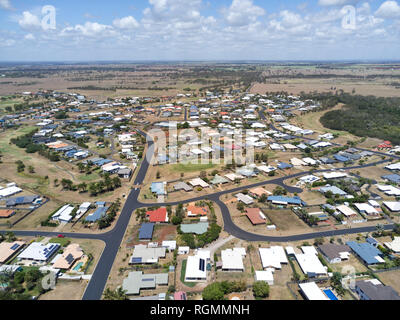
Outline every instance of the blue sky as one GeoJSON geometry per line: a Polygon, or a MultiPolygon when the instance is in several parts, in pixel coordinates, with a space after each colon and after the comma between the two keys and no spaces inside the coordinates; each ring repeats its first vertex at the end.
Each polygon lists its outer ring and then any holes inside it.
{"type": "Polygon", "coordinates": [[[115,60],[400,60],[400,5],[399,1],[359,0],[292,0],[288,1],[270,0],[116,0],[109,1],[99,0],[45,0],[0,0],[0,61],[74,61],[115,60]],[[42,12],[44,5],[54,9],[54,24],[49,24],[51,11],[42,12]]]}

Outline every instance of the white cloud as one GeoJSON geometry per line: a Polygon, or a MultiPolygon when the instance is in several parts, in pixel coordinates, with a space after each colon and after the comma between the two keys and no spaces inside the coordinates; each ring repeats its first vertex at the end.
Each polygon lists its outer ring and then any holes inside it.
{"type": "Polygon", "coordinates": [[[115,36],[116,32],[112,26],[100,24],[96,22],[87,22],[83,25],[78,24],[73,27],[67,27],[62,30],[60,34],[62,36],[72,36],[77,35],[75,36],[94,37],[106,37],[115,36]]]}
{"type": "Polygon", "coordinates": [[[226,10],[224,10],[225,15],[225,19],[228,24],[232,26],[243,26],[248,25],[257,21],[258,17],[265,15],[266,13],[264,9],[258,6],[254,5],[252,0],[233,0],[231,6],[226,10]]]}
{"type": "Polygon", "coordinates": [[[319,0],[318,3],[319,5],[324,6],[340,6],[349,5],[353,5],[359,2],[359,0],[319,0]]]}
{"type": "Polygon", "coordinates": [[[28,11],[24,11],[18,22],[21,27],[22,28],[26,30],[31,30],[40,29],[41,27],[41,22],[39,18],[35,15],[31,13],[28,11]]]}
{"type": "Polygon", "coordinates": [[[34,35],[32,33],[28,33],[30,34],[25,35],[24,39],[27,40],[35,40],[36,39],[34,35]]]}
{"type": "Polygon", "coordinates": [[[113,23],[114,26],[120,29],[134,29],[139,27],[139,24],[135,18],[131,16],[128,16],[123,18],[114,20],[113,23]]]}
{"type": "Polygon", "coordinates": [[[12,8],[12,4],[11,6],[10,0],[0,0],[0,7],[7,10],[11,10],[12,8]]]}
{"type": "Polygon", "coordinates": [[[395,1],[385,1],[376,12],[375,15],[382,18],[399,18],[400,16],[400,8],[399,4],[395,1]]]}

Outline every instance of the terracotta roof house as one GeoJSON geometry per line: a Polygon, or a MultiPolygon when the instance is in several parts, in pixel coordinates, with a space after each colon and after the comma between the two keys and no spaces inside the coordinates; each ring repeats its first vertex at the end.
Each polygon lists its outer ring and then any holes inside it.
{"type": "Polygon", "coordinates": [[[205,216],[207,215],[208,211],[206,207],[198,207],[194,205],[189,205],[187,208],[187,215],[188,217],[205,216]]]}
{"type": "Polygon", "coordinates": [[[146,216],[148,217],[150,222],[155,223],[160,222],[158,223],[163,223],[168,222],[168,215],[167,210],[164,206],[164,208],[160,208],[156,210],[152,211],[148,211],[146,212],[146,216]]]}
{"type": "Polygon", "coordinates": [[[68,269],[73,265],[75,261],[79,259],[84,255],[83,251],[80,247],[79,244],[70,244],[70,245],[66,247],[63,254],[57,259],[53,265],[53,268],[60,269],[68,269]]]}
{"type": "Polygon", "coordinates": [[[0,212],[0,218],[8,218],[12,216],[16,213],[14,210],[6,209],[1,209],[0,212]]]}
{"type": "Polygon", "coordinates": [[[252,224],[255,225],[265,224],[266,222],[266,218],[259,208],[247,208],[246,211],[246,215],[249,219],[252,224]]]}

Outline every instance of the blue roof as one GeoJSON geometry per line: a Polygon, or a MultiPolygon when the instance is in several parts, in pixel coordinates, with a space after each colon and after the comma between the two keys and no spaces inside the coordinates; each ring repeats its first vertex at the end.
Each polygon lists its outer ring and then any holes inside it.
{"type": "Polygon", "coordinates": [[[266,199],[269,201],[285,202],[289,204],[300,205],[306,206],[306,203],[303,201],[298,197],[293,197],[275,196],[270,196],[266,199]]]}
{"type": "Polygon", "coordinates": [[[294,167],[290,164],[289,164],[281,162],[281,163],[278,164],[278,168],[281,169],[288,169],[294,167]]]}
{"type": "Polygon", "coordinates": [[[85,221],[92,222],[94,222],[102,218],[106,213],[109,208],[110,207],[99,207],[93,214],[87,217],[86,217],[85,221]]]}
{"type": "Polygon", "coordinates": [[[102,166],[108,163],[111,163],[112,161],[108,159],[100,159],[98,160],[92,161],[95,165],[100,166],[102,166]]]}
{"type": "Polygon", "coordinates": [[[158,195],[165,195],[165,192],[164,183],[160,182],[153,182],[151,186],[151,191],[152,193],[156,193],[158,195]]]}
{"type": "Polygon", "coordinates": [[[346,162],[350,160],[350,159],[347,158],[343,156],[339,155],[334,155],[333,157],[337,160],[341,162],[346,162]]]}
{"type": "Polygon", "coordinates": [[[382,252],[369,243],[358,243],[353,241],[345,243],[366,263],[367,265],[379,263],[379,261],[374,257],[382,255],[382,252]]]}
{"type": "Polygon", "coordinates": [[[143,223],[139,231],[139,240],[145,239],[143,240],[151,239],[153,234],[154,224],[155,223],[143,223]]]}
{"type": "Polygon", "coordinates": [[[395,183],[400,183],[400,175],[396,174],[390,174],[392,175],[388,175],[382,176],[382,179],[388,180],[395,183]]]}

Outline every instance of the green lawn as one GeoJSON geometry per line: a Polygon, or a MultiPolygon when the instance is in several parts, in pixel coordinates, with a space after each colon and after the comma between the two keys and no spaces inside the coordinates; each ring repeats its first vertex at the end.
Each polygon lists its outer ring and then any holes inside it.
{"type": "Polygon", "coordinates": [[[181,275],[180,280],[183,285],[184,283],[184,285],[192,288],[192,287],[196,286],[197,283],[193,282],[189,282],[189,283],[184,282],[185,277],[186,267],[187,260],[183,260],[182,262],[181,275]]]}
{"type": "Polygon", "coordinates": [[[218,167],[217,166],[216,164],[209,163],[211,164],[177,164],[171,165],[171,169],[176,172],[194,172],[208,170],[218,167]]]}
{"type": "Polygon", "coordinates": [[[49,243],[57,243],[61,245],[63,247],[65,247],[69,245],[71,241],[70,239],[66,238],[53,238],[49,240],[49,243]]]}

